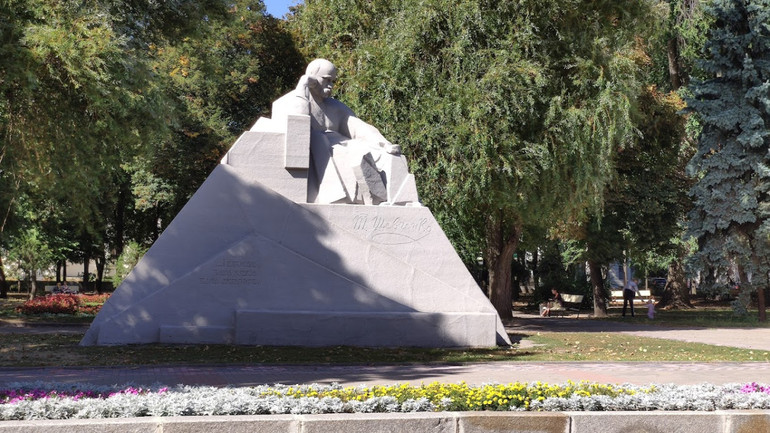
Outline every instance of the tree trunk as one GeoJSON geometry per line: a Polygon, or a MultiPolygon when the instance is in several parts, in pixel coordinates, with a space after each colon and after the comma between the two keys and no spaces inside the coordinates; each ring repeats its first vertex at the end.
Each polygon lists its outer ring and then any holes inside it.
{"type": "Polygon", "coordinates": [[[607,317],[607,303],[604,292],[604,282],[601,271],[601,264],[589,260],[588,263],[591,284],[594,302],[594,317],[607,317]]]}
{"type": "Polygon", "coordinates": [[[682,84],[680,63],[679,46],[677,36],[673,35],[668,41],[667,46],[668,68],[671,87],[672,85],[672,90],[676,90],[680,88],[682,84]]]}
{"type": "Polygon", "coordinates": [[[757,289],[758,310],[758,322],[767,322],[766,308],[765,293],[765,288],[763,287],[757,289]]]}
{"type": "Polygon", "coordinates": [[[522,281],[521,276],[521,261],[519,256],[522,252],[518,251],[514,256],[512,263],[516,263],[516,271],[512,275],[512,302],[518,301],[521,290],[521,285],[522,281]]]}
{"type": "Polygon", "coordinates": [[[684,258],[682,257],[669,264],[667,281],[663,291],[662,297],[657,306],[662,309],[687,309],[694,308],[690,300],[690,294],[686,279],[684,267],[682,264],[684,258]]]}
{"type": "Polygon", "coordinates": [[[540,277],[539,268],[539,249],[536,248],[533,252],[532,269],[532,282],[533,290],[536,292],[539,286],[539,275],[540,277]]]}
{"type": "Polygon", "coordinates": [[[85,255],[84,260],[84,265],[83,278],[82,283],[84,291],[89,291],[90,289],[89,284],[90,284],[89,280],[89,276],[90,256],[85,255]]]}
{"type": "Polygon", "coordinates": [[[30,282],[29,286],[28,295],[28,299],[30,300],[34,299],[37,295],[37,285],[36,272],[28,272],[28,281],[30,282]]]}
{"type": "Polygon", "coordinates": [[[97,270],[96,281],[96,289],[97,293],[102,294],[103,290],[102,284],[103,280],[103,276],[106,262],[106,257],[105,259],[104,254],[100,254],[96,259],[96,266],[97,270]]]}
{"type": "Polygon", "coordinates": [[[490,217],[487,226],[487,245],[486,256],[489,272],[489,290],[491,302],[502,320],[512,319],[512,292],[511,267],[514,254],[518,246],[519,236],[522,230],[518,227],[514,227],[510,236],[504,236],[502,222],[490,217]]]}
{"type": "Polygon", "coordinates": [[[5,274],[4,275],[2,257],[0,257],[0,298],[7,298],[8,296],[8,289],[9,291],[8,285],[5,274]]]}
{"type": "Polygon", "coordinates": [[[118,257],[123,253],[124,245],[125,219],[125,207],[127,199],[127,195],[124,187],[121,184],[116,206],[115,231],[115,253],[114,257],[118,257]]]}

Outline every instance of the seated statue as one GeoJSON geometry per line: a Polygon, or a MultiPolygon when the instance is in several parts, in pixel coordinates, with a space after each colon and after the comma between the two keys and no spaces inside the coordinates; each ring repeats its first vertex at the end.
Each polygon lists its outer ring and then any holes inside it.
{"type": "Polygon", "coordinates": [[[310,115],[310,168],[308,195],[308,202],[320,203],[385,204],[417,203],[417,199],[413,176],[409,174],[405,158],[401,155],[400,147],[391,143],[373,126],[358,118],[348,106],[331,96],[333,85],[337,76],[337,68],[326,59],[316,59],[310,63],[295,89],[273,103],[273,119],[284,117],[290,114],[310,115]]]}

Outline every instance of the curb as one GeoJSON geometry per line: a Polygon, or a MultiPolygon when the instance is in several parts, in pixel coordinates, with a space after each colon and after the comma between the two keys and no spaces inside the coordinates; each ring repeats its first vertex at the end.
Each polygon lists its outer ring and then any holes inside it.
{"type": "Polygon", "coordinates": [[[403,432],[462,433],[524,432],[531,433],[668,433],[703,432],[750,433],[770,431],[770,410],[737,410],[706,412],[540,412],[532,413],[510,412],[455,412],[388,414],[271,415],[249,416],[156,417],[115,419],[12,421],[0,421],[0,433],[60,433],[83,432],[133,433],[140,432],[167,433],[206,433],[217,430],[232,433],[317,433],[325,432],[348,433],[399,433],[403,432]]]}

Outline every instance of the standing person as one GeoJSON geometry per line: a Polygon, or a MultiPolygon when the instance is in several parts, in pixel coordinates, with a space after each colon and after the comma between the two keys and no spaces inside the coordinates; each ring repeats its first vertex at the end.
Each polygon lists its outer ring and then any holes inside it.
{"type": "Polygon", "coordinates": [[[634,302],[635,296],[639,294],[639,290],[637,282],[638,280],[635,278],[628,282],[624,288],[623,293],[623,297],[624,301],[623,305],[622,316],[625,317],[626,315],[626,305],[630,302],[630,308],[631,316],[634,317],[634,302]]]}

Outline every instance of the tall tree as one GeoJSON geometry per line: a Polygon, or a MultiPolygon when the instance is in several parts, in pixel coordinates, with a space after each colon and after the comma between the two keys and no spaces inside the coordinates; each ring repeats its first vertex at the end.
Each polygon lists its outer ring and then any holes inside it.
{"type": "Polygon", "coordinates": [[[688,101],[689,107],[700,116],[703,127],[696,154],[691,161],[691,170],[697,181],[691,192],[695,205],[689,216],[689,231],[697,240],[698,250],[693,259],[694,268],[716,278],[703,279],[703,289],[725,289],[731,280],[739,284],[744,297],[753,292],[757,293],[760,321],[766,321],[765,296],[770,269],[770,168],[767,162],[770,149],[770,25],[770,0],[716,0],[708,10],[715,20],[705,47],[707,57],[700,66],[711,78],[692,83],[693,98],[688,101]]]}
{"type": "MultiPolygon", "coordinates": [[[[661,59],[661,63],[665,65],[661,70],[665,70],[666,74],[661,74],[661,78],[666,77],[667,88],[675,91],[689,83],[690,76],[694,74],[694,66],[693,59],[698,57],[698,52],[704,43],[705,30],[709,23],[709,18],[703,14],[703,6],[710,0],[665,0],[660,3],[668,7],[668,13],[666,18],[660,20],[659,24],[663,27],[660,34],[665,59],[661,59]]],[[[660,80],[658,84],[662,85],[664,80],[660,80]]]]}
{"type": "Polygon", "coordinates": [[[304,68],[303,61],[282,21],[266,16],[262,1],[236,0],[229,3],[227,11],[221,14],[200,19],[193,37],[166,39],[149,47],[148,54],[158,75],[157,85],[173,100],[173,117],[170,121],[172,134],[156,141],[153,148],[122,165],[130,176],[130,208],[125,210],[131,217],[130,238],[145,245],[150,245],[211,172],[234,139],[253,124],[259,116],[268,115],[271,102],[296,85],[296,78],[304,68]]]}
{"type": "Polygon", "coordinates": [[[603,274],[602,269],[606,269],[611,262],[629,257],[633,259],[651,253],[659,255],[671,255],[678,250],[682,219],[688,208],[687,191],[689,183],[684,173],[684,167],[690,155],[683,139],[685,135],[685,119],[677,114],[685,105],[675,93],[661,93],[653,86],[649,86],[639,95],[637,103],[638,111],[635,119],[639,135],[634,143],[618,152],[615,168],[616,174],[605,195],[605,205],[600,212],[591,216],[584,225],[583,232],[576,235],[583,247],[575,257],[588,261],[592,283],[594,299],[594,315],[606,316],[603,274]]]}
{"type": "MultiPolygon", "coordinates": [[[[110,198],[113,189],[106,185],[124,154],[135,152],[151,141],[147,138],[165,128],[159,94],[151,83],[152,74],[146,64],[137,34],[126,32],[121,20],[126,17],[113,15],[111,8],[118,3],[93,0],[50,2],[38,0],[19,0],[5,3],[0,10],[0,137],[0,168],[5,182],[14,188],[0,189],[0,203],[8,204],[9,214],[18,213],[14,205],[23,194],[27,199],[40,199],[32,207],[42,207],[50,203],[64,203],[77,224],[76,231],[96,235],[102,232],[105,222],[99,205],[110,198]]],[[[0,230],[0,245],[5,234],[0,230]]]]}
{"type": "Polygon", "coordinates": [[[10,242],[9,257],[18,262],[19,266],[24,272],[30,282],[28,298],[32,299],[36,296],[40,295],[37,285],[37,276],[38,272],[47,268],[52,262],[52,253],[40,232],[36,228],[32,227],[18,234],[10,242]]]}
{"type": "Polygon", "coordinates": [[[631,139],[632,125],[629,114],[633,95],[638,90],[635,39],[647,16],[647,1],[600,2],[572,0],[490,2],[481,0],[408,2],[384,0],[363,3],[343,0],[309,1],[290,20],[308,54],[327,57],[341,67],[341,98],[383,130],[392,140],[401,144],[416,175],[422,199],[431,208],[457,248],[469,260],[482,251],[489,273],[490,299],[502,318],[511,318],[511,263],[526,224],[545,225],[581,214],[587,207],[598,206],[610,173],[614,150],[631,139]]]}

